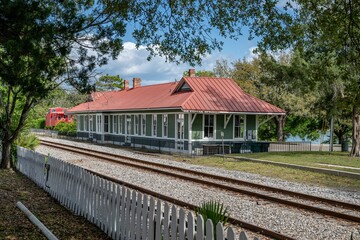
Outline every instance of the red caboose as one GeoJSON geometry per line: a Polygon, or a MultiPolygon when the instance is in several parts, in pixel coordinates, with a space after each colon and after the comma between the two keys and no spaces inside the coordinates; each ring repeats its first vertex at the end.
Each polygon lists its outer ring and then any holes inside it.
{"type": "Polygon", "coordinates": [[[73,116],[71,115],[67,115],[66,113],[67,109],[65,108],[58,107],[54,108],[50,108],[46,116],[46,126],[48,127],[52,127],[56,126],[59,122],[72,122],[73,120],[73,116]]]}

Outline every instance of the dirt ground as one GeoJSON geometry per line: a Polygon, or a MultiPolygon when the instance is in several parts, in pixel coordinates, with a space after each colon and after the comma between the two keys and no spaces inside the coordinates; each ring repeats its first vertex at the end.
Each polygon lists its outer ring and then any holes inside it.
{"type": "Polygon", "coordinates": [[[57,238],[62,239],[110,239],[99,229],[94,225],[90,223],[83,218],[72,214],[69,210],[62,206],[48,194],[31,181],[21,174],[10,170],[0,170],[0,239],[10,240],[23,239],[46,239],[39,229],[31,223],[23,212],[16,207],[17,201],[21,201],[46,227],[50,229],[57,238]]]}

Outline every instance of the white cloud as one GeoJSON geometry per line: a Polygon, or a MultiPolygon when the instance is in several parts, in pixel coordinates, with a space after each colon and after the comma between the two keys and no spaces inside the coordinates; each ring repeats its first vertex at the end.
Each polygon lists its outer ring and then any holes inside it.
{"type": "Polygon", "coordinates": [[[254,52],[258,49],[257,48],[256,46],[253,46],[249,48],[247,53],[245,55],[245,57],[244,57],[247,62],[251,62],[253,59],[258,57],[258,53],[256,53],[254,52]]]}
{"type": "MultiPolygon", "coordinates": [[[[151,61],[146,61],[149,54],[145,47],[141,45],[138,50],[133,42],[124,42],[124,49],[120,54],[116,60],[110,60],[108,64],[102,67],[99,71],[103,74],[116,75],[120,75],[122,78],[130,80],[135,77],[140,77],[142,80],[142,85],[149,85],[159,83],[163,83],[181,79],[183,72],[192,67],[188,64],[178,64],[166,62],[164,57],[158,57],[160,56],[153,57],[151,61]]],[[[216,60],[222,57],[216,53],[214,54],[204,57],[202,66],[195,66],[195,70],[211,70],[214,68],[216,60]]]]}

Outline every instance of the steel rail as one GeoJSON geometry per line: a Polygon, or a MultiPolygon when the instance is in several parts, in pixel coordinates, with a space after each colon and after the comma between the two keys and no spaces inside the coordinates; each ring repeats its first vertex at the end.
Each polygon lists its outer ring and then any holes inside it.
{"type": "MultiPolygon", "coordinates": [[[[122,185],[145,194],[147,194],[159,199],[172,203],[178,206],[183,207],[195,211],[199,206],[194,205],[177,199],[139,186],[111,177],[94,171],[89,169],[85,168],[85,170],[95,175],[105,179],[122,185]]],[[[235,218],[229,217],[228,219],[231,224],[237,225],[253,232],[258,233],[271,238],[282,240],[295,240],[295,238],[258,226],[246,222],[235,218]]]]}
{"type": "MultiPolygon", "coordinates": [[[[89,149],[70,146],[66,144],[51,143],[47,141],[48,142],[43,144],[46,145],[74,152],[104,159],[104,160],[133,167],[155,172],[162,174],[195,182],[209,186],[216,187],[225,190],[236,192],[268,200],[274,202],[284,204],[290,206],[324,214],[327,215],[351,221],[360,222],[360,217],[330,210],[309,205],[310,204],[304,204],[263,194],[254,192],[247,190],[205,180],[184,175],[137,164],[114,159],[102,155],[107,155],[112,157],[123,158],[134,161],[140,162],[143,164],[152,165],[159,167],[176,170],[193,174],[205,176],[211,178],[234,183],[244,182],[240,180],[209,174],[177,167],[155,163],[137,159],[131,157],[108,153],[89,149]]],[[[325,200],[331,201],[335,206],[340,206],[345,205],[348,209],[350,205],[354,207],[352,209],[360,210],[360,206],[348,203],[345,203],[325,198],[325,200]]],[[[319,197],[303,194],[302,195],[309,196],[308,200],[319,201],[321,202],[324,199],[319,197]]],[[[269,190],[259,184],[254,184],[258,189],[269,190]]],[[[275,188],[277,193],[283,193],[281,189],[270,187],[273,192],[275,188]]],[[[285,195],[291,195],[286,192],[293,192],[285,190],[285,195]]]]}

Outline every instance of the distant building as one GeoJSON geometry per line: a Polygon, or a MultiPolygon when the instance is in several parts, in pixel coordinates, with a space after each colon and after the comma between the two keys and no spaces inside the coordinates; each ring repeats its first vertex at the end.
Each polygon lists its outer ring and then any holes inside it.
{"type": "Polygon", "coordinates": [[[284,115],[285,111],[277,107],[246,93],[230,78],[195,77],[195,69],[189,69],[189,77],[183,77],[180,81],[146,86],[141,86],[141,78],[133,78],[133,88],[129,88],[129,81],[125,80],[125,88],[119,91],[103,92],[97,92],[92,95],[91,101],[79,105],[67,111],[77,116],[78,137],[103,143],[123,144],[167,148],[171,151],[177,151],[191,153],[202,151],[203,145],[224,143],[231,147],[246,141],[257,141],[258,115],[284,115]]]}
{"type": "Polygon", "coordinates": [[[65,108],[59,107],[49,108],[47,115],[46,113],[46,119],[45,126],[48,127],[52,127],[56,126],[59,122],[72,122],[73,120],[73,119],[72,115],[67,114],[67,109],[65,108]]]}

